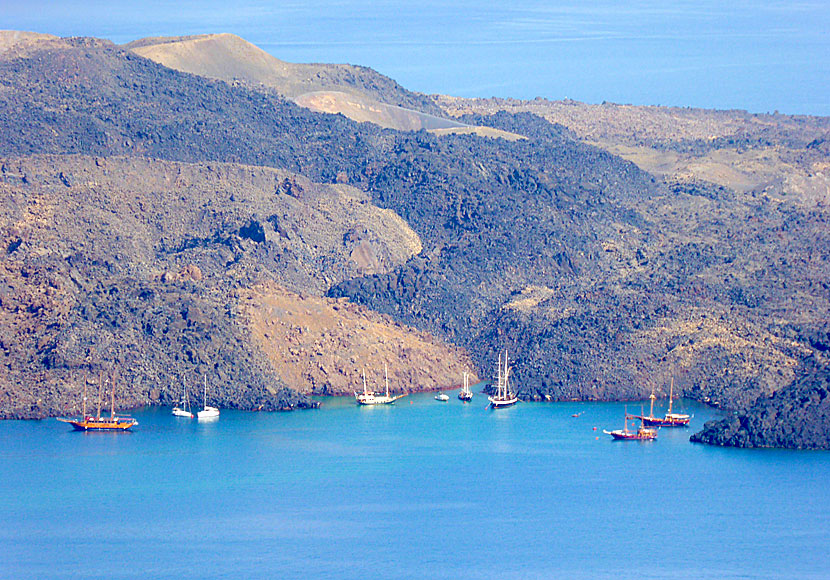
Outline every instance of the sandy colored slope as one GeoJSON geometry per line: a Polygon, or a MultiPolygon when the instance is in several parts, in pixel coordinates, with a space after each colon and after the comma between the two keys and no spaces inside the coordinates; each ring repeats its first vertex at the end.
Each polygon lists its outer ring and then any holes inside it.
{"type": "Polygon", "coordinates": [[[376,84],[381,77],[368,69],[349,65],[289,63],[276,58],[252,44],[234,35],[225,33],[187,37],[153,38],[143,39],[127,45],[134,52],[170,68],[231,83],[239,82],[276,91],[302,106],[318,112],[343,115],[358,122],[371,122],[383,127],[406,131],[424,129],[437,132],[457,132],[476,133],[484,136],[516,139],[521,137],[504,132],[469,127],[457,121],[440,117],[410,108],[383,102],[383,89],[376,84]]]}
{"type": "Polygon", "coordinates": [[[388,365],[390,390],[396,393],[407,393],[448,388],[462,383],[463,371],[472,371],[472,365],[464,349],[443,344],[428,334],[397,323],[390,318],[357,305],[332,299],[292,293],[275,284],[268,283],[240,291],[240,307],[252,337],[276,371],[287,383],[303,392],[317,394],[349,395],[363,386],[361,374],[365,368],[369,389],[382,390],[384,365],[388,365]]]}

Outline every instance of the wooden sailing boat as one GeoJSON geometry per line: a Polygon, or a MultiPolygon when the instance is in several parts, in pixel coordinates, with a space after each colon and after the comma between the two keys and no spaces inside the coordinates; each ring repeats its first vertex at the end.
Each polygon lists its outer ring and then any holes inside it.
{"type": "Polygon", "coordinates": [[[206,389],[207,391],[206,376],[205,374],[204,381],[204,405],[202,410],[197,413],[197,417],[199,420],[214,419],[218,419],[220,413],[218,408],[211,406],[207,405],[206,389]]]}
{"type": "Polygon", "coordinates": [[[463,385],[461,390],[458,395],[458,398],[463,401],[469,401],[473,398],[473,394],[469,386],[469,373],[465,372],[463,374],[463,385]]]}
{"type": "Polygon", "coordinates": [[[510,369],[508,362],[508,358],[507,351],[505,351],[504,361],[502,365],[501,353],[499,356],[497,379],[497,389],[495,394],[488,397],[489,404],[488,405],[489,408],[500,408],[510,406],[518,402],[518,398],[511,388],[509,379],[510,369]]]}
{"type": "Polygon", "coordinates": [[[97,412],[95,417],[87,415],[86,409],[87,395],[87,381],[85,377],[84,382],[84,391],[82,411],[82,417],[78,419],[57,418],[60,421],[71,424],[75,430],[82,431],[98,430],[111,431],[125,431],[138,424],[137,420],[128,416],[116,416],[114,408],[115,397],[114,394],[115,388],[114,381],[111,390],[111,416],[107,418],[101,416],[101,400],[103,384],[101,376],[99,376],[99,386],[97,412]]]}
{"type": "Polygon", "coordinates": [[[188,394],[185,379],[184,384],[184,389],[182,403],[182,407],[174,406],[172,413],[173,415],[178,417],[193,418],[194,416],[190,409],[188,394]]]}
{"type": "Polygon", "coordinates": [[[365,374],[365,368],[363,371],[363,393],[354,392],[357,403],[361,405],[367,405],[390,404],[406,395],[403,394],[395,396],[390,395],[388,379],[388,366],[385,364],[385,382],[386,386],[385,395],[376,393],[368,390],[365,374]]]}
{"type": "Polygon", "coordinates": [[[673,395],[673,376],[670,385],[670,395],[668,409],[663,418],[655,417],[653,411],[654,402],[656,398],[653,389],[649,399],[651,400],[649,417],[642,415],[637,418],[641,418],[645,426],[652,427],[684,427],[689,425],[690,417],[688,414],[672,413],[673,395]]]}
{"type": "Polygon", "coordinates": [[[641,416],[629,415],[626,407],[624,417],[624,425],[623,429],[610,431],[604,430],[603,432],[610,435],[617,440],[652,440],[657,438],[657,430],[645,427],[641,412],[641,416]],[[641,422],[639,428],[635,431],[629,430],[627,421],[639,418],[641,422]]]}

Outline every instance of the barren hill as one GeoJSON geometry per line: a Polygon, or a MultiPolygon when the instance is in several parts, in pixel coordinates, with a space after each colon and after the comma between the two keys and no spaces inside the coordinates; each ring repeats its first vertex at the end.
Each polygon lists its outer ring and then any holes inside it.
{"type": "MultiPolygon", "coordinates": [[[[417,129],[438,123],[441,112],[428,98],[405,90],[392,80],[368,68],[351,65],[290,63],[278,59],[235,35],[227,34],[214,34],[201,36],[141,39],[125,46],[140,55],[177,70],[232,83],[239,82],[252,86],[271,89],[314,110],[325,112],[339,112],[354,120],[374,122],[382,126],[407,130],[413,128],[417,129]],[[329,101],[318,104],[321,94],[326,94],[329,101]]],[[[456,126],[461,124],[444,119],[443,126],[456,126]]]]}
{"type": "Polygon", "coordinates": [[[231,83],[243,83],[250,86],[273,90],[297,103],[314,111],[342,115],[359,122],[371,122],[380,126],[400,130],[464,130],[470,132],[480,131],[487,136],[514,139],[519,136],[469,126],[447,118],[429,98],[406,90],[392,80],[368,68],[352,65],[291,63],[280,60],[233,34],[213,34],[185,37],[146,38],[125,45],[138,54],[173,69],[231,83]]]}

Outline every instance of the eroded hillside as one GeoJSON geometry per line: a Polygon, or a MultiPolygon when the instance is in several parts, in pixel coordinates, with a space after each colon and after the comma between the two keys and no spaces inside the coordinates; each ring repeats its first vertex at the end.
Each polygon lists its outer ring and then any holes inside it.
{"type": "Polygon", "coordinates": [[[367,273],[388,271],[421,250],[419,237],[393,212],[373,206],[362,192],[343,185],[321,185],[284,171],[227,164],[182,164],[127,157],[39,156],[0,160],[0,226],[3,278],[0,299],[3,387],[1,416],[38,416],[66,412],[79,404],[82,375],[118,372],[123,403],[169,402],[180,393],[182,381],[209,375],[223,407],[272,409],[308,403],[295,392],[310,390],[263,362],[260,347],[241,320],[240,292],[260,280],[274,280],[296,292],[319,293],[336,281],[367,273]]]}

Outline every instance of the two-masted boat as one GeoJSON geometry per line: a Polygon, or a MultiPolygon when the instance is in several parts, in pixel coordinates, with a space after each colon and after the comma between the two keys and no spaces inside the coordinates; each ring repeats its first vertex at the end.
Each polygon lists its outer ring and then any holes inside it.
{"type": "Polygon", "coordinates": [[[645,426],[642,417],[643,416],[629,415],[626,408],[624,416],[624,425],[623,429],[610,431],[604,430],[603,432],[611,436],[617,440],[652,440],[657,438],[657,430],[645,426]],[[640,419],[640,426],[635,430],[629,430],[627,421],[640,419]]]}
{"type": "Polygon", "coordinates": [[[385,364],[385,386],[386,384],[385,394],[377,393],[368,389],[365,374],[365,368],[363,371],[363,392],[354,392],[356,402],[361,405],[369,405],[390,404],[403,397],[404,394],[394,396],[390,395],[388,377],[388,366],[385,364]]]}
{"type": "Polygon", "coordinates": [[[653,412],[654,402],[656,399],[653,389],[649,398],[651,402],[650,407],[650,412],[648,416],[642,414],[636,417],[641,419],[644,425],[648,427],[684,427],[689,425],[690,421],[690,416],[686,414],[672,412],[673,396],[673,376],[670,385],[670,393],[668,409],[666,413],[663,417],[655,417],[653,412]]]}
{"type": "Polygon", "coordinates": [[[509,378],[510,372],[507,351],[505,351],[504,360],[502,364],[501,353],[499,356],[496,393],[488,397],[488,408],[499,408],[511,406],[518,402],[518,397],[512,389],[509,378]]]}
{"type": "Polygon", "coordinates": [[[471,400],[473,396],[472,392],[469,385],[469,373],[465,372],[463,374],[463,383],[462,388],[458,395],[459,400],[467,402],[471,400]]]}
{"type": "Polygon", "coordinates": [[[114,407],[115,401],[115,384],[111,389],[111,413],[109,418],[101,416],[101,401],[103,382],[99,377],[99,386],[97,412],[95,416],[87,415],[87,380],[84,378],[84,391],[81,418],[76,419],[58,418],[59,421],[65,422],[71,424],[75,430],[82,431],[125,431],[138,424],[137,420],[128,416],[122,416],[116,415],[114,407]]]}
{"type": "Polygon", "coordinates": [[[206,375],[204,378],[204,405],[202,410],[197,413],[197,420],[214,420],[219,418],[220,413],[218,407],[208,406],[207,403],[207,388],[206,375]]]}
{"type": "Polygon", "coordinates": [[[186,382],[184,382],[184,389],[181,407],[177,405],[173,407],[172,412],[174,416],[186,418],[194,418],[194,415],[190,409],[189,399],[187,389],[186,382]]]}

